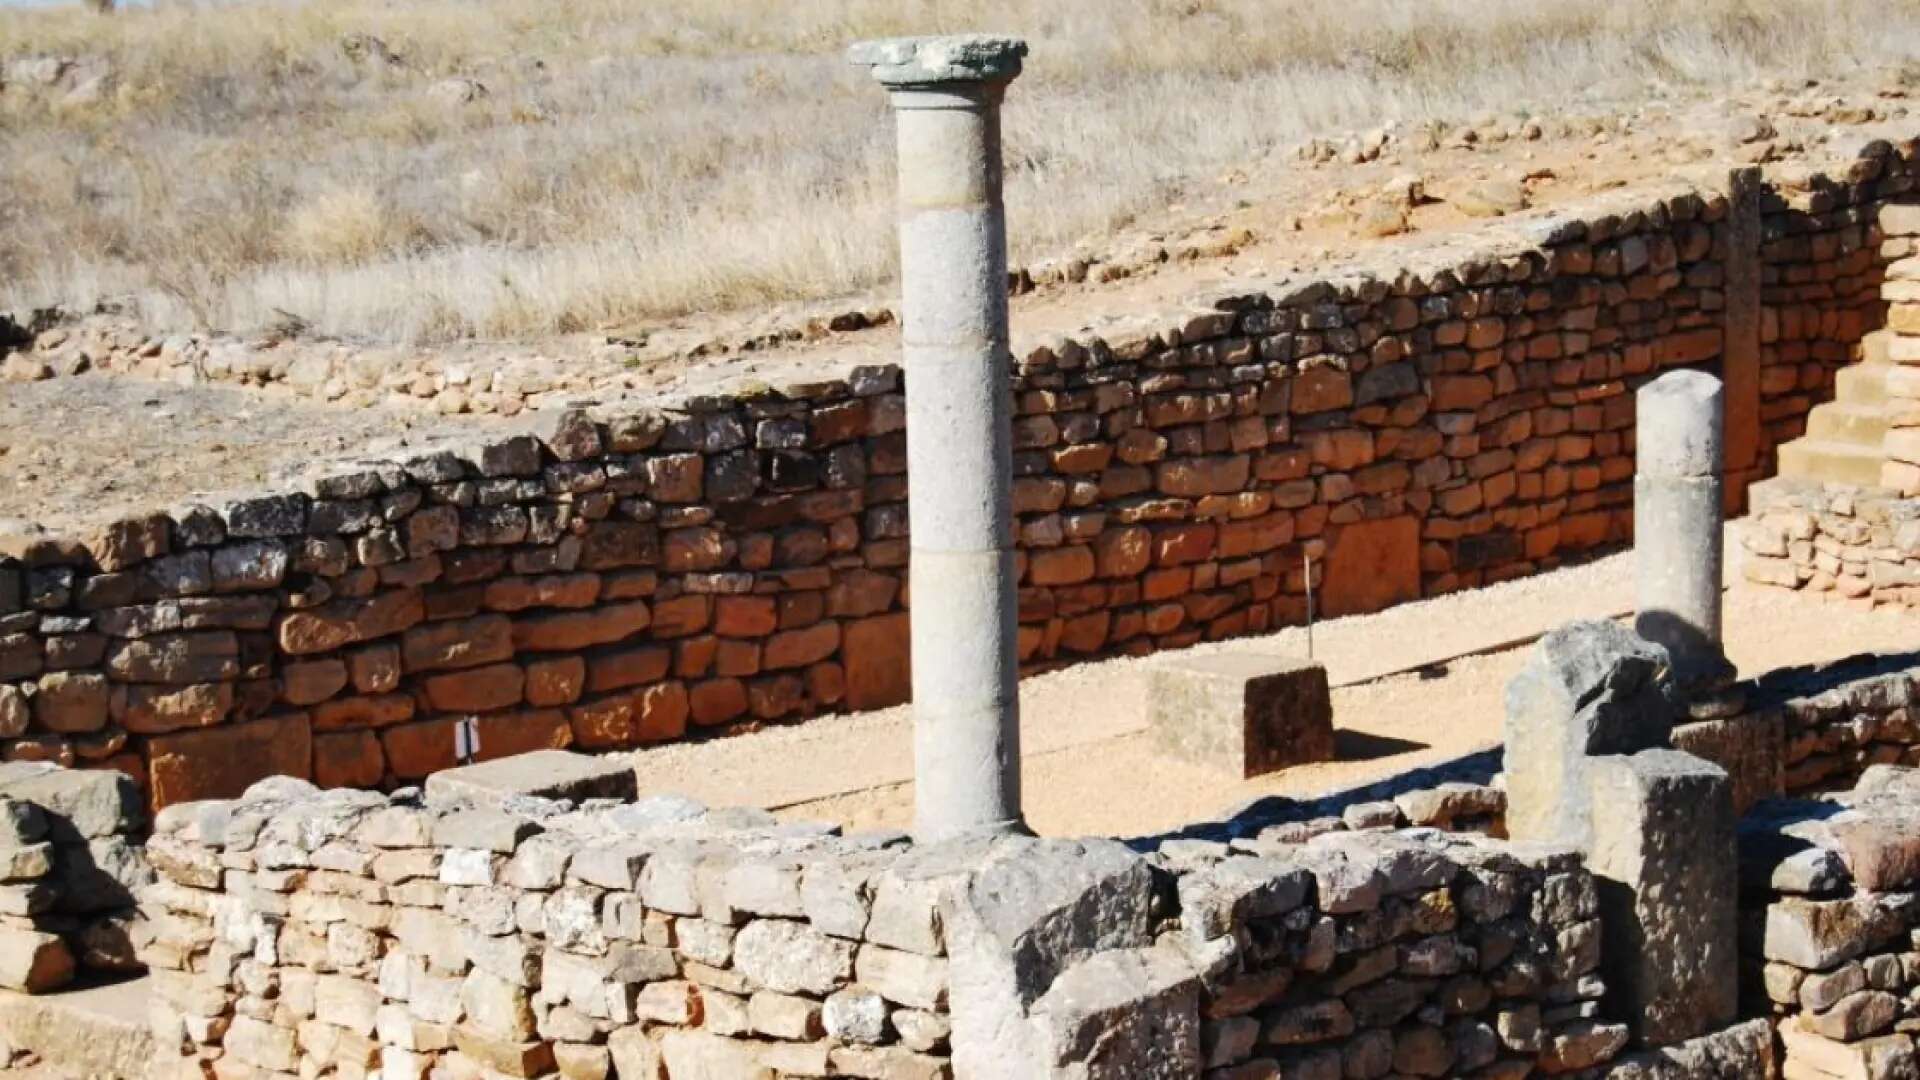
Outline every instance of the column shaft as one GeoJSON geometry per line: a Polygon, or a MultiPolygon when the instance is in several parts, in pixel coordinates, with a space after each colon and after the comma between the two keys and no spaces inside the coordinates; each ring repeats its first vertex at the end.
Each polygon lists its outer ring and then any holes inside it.
{"type": "Polygon", "coordinates": [[[912,677],[915,724],[916,834],[922,841],[1020,828],[1017,597],[1011,502],[1012,463],[1005,233],[998,106],[1025,46],[1002,39],[938,38],[855,46],[854,60],[869,63],[890,92],[896,120],[910,500],[912,677]]]}
{"type": "Polygon", "coordinates": [[[1723,690],[1734,675],[1721,647],[1721,592],[1723,553],[1722,434],[1722,387],[1713,376],[1697,371],[1675,371],[1646,384],[1637,394],[1635,505],[1635,552],[1637,591],[1636,632],[1668,649],[1677,686],[1691,695],[1723,690]]]}

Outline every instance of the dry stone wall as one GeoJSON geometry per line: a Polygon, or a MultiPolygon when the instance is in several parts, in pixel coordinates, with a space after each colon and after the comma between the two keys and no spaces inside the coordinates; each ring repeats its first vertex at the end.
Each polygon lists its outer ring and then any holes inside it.
{"type": "Polygon", "coordinates": [[[1796,481],[1779,476],[1750,489],[1754,517],[1739,530],[1745,557],[1743,576],[1748,582],[1788,590],[1798,590],[1836,602],[1864,606],[1920,607],[1920,500],[1902,497],[1890,489],[1796,481]]]}
{"type": "Polygon", "coordinates": [[[1821,799],[1765,803],[1742,825],[1741,862],[1747,924],[1743,958],[1747,993],[1756,1011],[1771,1015],[1780,1035],[1788,1076],[1887,1078],[1913,1075],[1920,1067],[1913,1037],[1920,1029],[1920,863],[1913,858],[1920,835],[1920,771],[1875,765],[1850,792],[1821,799]]]}
{"type": "Polygon", "coordinates": [[[1574,854],[1421,830],[1272,827],[1233,842],[1182,837],[1138,844],[1020,838],[917,848],[895,835],[856,836],[663,798],[575,804],[514,796],[487,807],[340,790],[274,778],[236,800],[175,805],[160,814],[148,851],[161,880],[145,893],[162,1049],[184,1076],[363,1075],[558,1075],[574,1080],[833,1075],[898,1079],[963,1076],[1212,1077],[1573,1074],[1611,1060],[1626,1042],[1625,1028],[1598,1020],[1600,942],[1594,885],[1574,854]]]}
{"type": "Polygon", "coordinates": [[[353,1076],[560,1076],[575,1080],[842,1075],[907,1080],[948,1076],[948,972],[935,883],[956,868],[910,848],[898,834],[842,837],[823,827],[777,824],[761,811],[712,811],[677,798],[574,804],[517,796],[487,808],[352,791],[321,792],[304,782],[281,777],[256,786],[238,801],[180,804],[160,814],[149,850],[160,879],[144,902],[156,933],[144,956],[154,970],[161,1049],[183,1076],[353,1076]]]}
{"type": "MultiPolygon", "coordinates": [[[[907,697],[907,490],[901,373],[868,368],[777,391],[562,418],[550,434],[322,470],[309,487],[117,521],[82,538],[18,532],[0,538],[0,758],[120,768],[144,783],[156,804],[235,793],[268,774],[310,777],[324,786],[395,787],[456,763],[461,724],[472,722],[482,758],[543,747],[630,748],[721,727],[895,704],[907,697]]],[[[1628,540],[1632,531],[1633,387],[1673,366],[1728,367],[1729,448],[1736,477],[1767,471],[1772,440],[1791,432],[1874,315],[1875,205],[1912,191],[1916,146],[1875,142],[1827,178],[1740,179],[1727,191],[1680,189],[1517,225],[1510,235],[1400,271],[1213,295],[1184,314],[1129,320],[1030,349],[1014,377],[1021,657],[1028,670],[1269,630],[1303,620],[1310,572],[1323,614],[1353,613],[1536,572],[1628,540]]]]}
{"type": "Polygon", "coordinates": [[[1871,766],[1920,764],[1920,709],[1915,697],[1920,685],[1920,668],[1913,655],[1859,656],[1828,665],[1780,669],[1743,686],[1747,709],[1738,716],[1683,725],[1674,730],[1674,745],[1719,764],[1732,778],[1736,807],[1744,810],[1764,800],[1787,796],[1804,797],[1851,788],[1871,766]]]}

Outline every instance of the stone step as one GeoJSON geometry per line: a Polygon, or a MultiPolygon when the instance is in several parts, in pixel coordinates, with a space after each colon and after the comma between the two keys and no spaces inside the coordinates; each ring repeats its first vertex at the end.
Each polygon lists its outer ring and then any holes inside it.
{"type": "Polygon", "coordinates": [[[1901,336],[1890,330],[1880,330],[1869,333],[1861,339],[1858,349],[1858,364],[1874,366],[1884,366],[1892,363],[1889,352],[1890,343],[1901,336]]]}
{"type": "Polygon", "coordinates": [[[1880,406],[1886,401],[1885,373],[1889,365],[1862,363],[1840,369],[1836,374],[1836,400],[1848,404],[1862,406],[1880,406]]]}
{"type": "Polygon", "coordinates": [[[1810,413],[1806,435],[1811,439],[1851,444],[1878,451],[1889,425],[1885,410],[1874,404],[1857,404],[1845,401],[1836,401],[1815,407],[1810,413]]]}
{"type": "Polygon", "coordinates": [[[1868,448],[1846,443],[1810,438],[1803,438],[1779,447],[1779,475],[1823,482],[1845,483],[1860,486],[1879,486],[1881,478],[1881,468],[1884,458],[1878,447],[1868,448]]]}

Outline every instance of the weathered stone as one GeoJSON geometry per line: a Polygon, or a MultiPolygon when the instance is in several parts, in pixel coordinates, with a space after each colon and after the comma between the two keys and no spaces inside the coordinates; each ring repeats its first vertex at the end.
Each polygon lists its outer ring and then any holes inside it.
{"type": "Polygon", "coordinates": [[[43,812],[47,836],[59,844],[70,844],[136,832],[146,819],[138,786],[129,776],[113,770],[67,770],[47,765],[0,765],[0,795],[10,800],[34,804],[43,812]]]}
{"type": "Polygon", "coordinates": [[[781,992],[830,993],[843,985],[852,977],[854,950],[850,943],[826,936],[804,923],[779,919],[763,919],[752,922],[734,938],[734,965],[756,984],[781,992]]]}
{"type": "Polygon", "coordinates": [[[995,1062],[1037,1060],[1044,1054],[1024,1020],[1028,1011],[1070,964],[1104,950],[1142,948],[1151,943],[1152,875],[1144,861],[1120,845],[1106,841],[1005,840],[978,852],[978,871],[960,890],[946,919],[955,1071],[962,1074],[979,1067],[992,1074],[995,1062]]]}
{"type": "Polygon", "coordinates": [[[1158,746],[1180,758],[1225,771],[1237,777],[1251,777],[1294,765],[1329,760],[1333,757],[1333,728],[1325,667],[1315,663],[1249,653],[1223,653],[1164,661],[1153,666],[1148,694],[1149,724],[1158,746]]]}
{"type": "Polygon", "coordinates": [[[1774,901],[1766,910],[1763,945],[1765,957],[1808,970],[1826,970],[1877,949],[1901,933],[1902,918],[1881,896],[1858,895],[1843,899],[1824,901],[1787,897],[1774,901]]]}
{"type": "Polygon", "coordinates": [[[602,758],[559,750],[541,750],[439,772],[427,777],[426,792],[431,799],[480,805],[498,805],[504,800],[516,796],[578,800],[593,798],[633,799],[637,794],[635,773],[630,765],[615,758],[602,758]]]}
{"type": "MultiPolygon", "coordinates": [[[[1050,1076],[1111,1080],[1139,1077],[1197,1075],[1201,1065],[1199,1000],[1200,980],[1184,957],[1169,948],[1115,950],[1099,953],[1067,969],[1032,1007],[1030,1023],[1036,1030],[1035,1041],[1044,1055],[1035,1063],[1051,1067],[1050,1076]]],[[[1020,1059],[1008,1057],[1009,1066],[1020,1059]]]]}
{"type": "Polygon", "coordinates": [[[1585,846],[1590,836],[1588,770],[1594,756],[1630,753],[1667,746],[1675,714],[1661,677],[1666,665],[1662,651],[1616,623],[1580,621],[1554,630],[1540,640],[1526,666],[1507,686],[1505,727],[1508,833],[1516,839],[1585,846]]]}
{"type": "Polygon", "coordinates": [[[1600,756],[1589,763],[1591,805],[1605,810],[1593,816],[1587,862],[1599,886],[1600,910],[1608,941],[1604,962],[1610,1012],[1627,1019],[1635,1037],[1642,1045],[1671,1045],[1705,1034],[1732,1021],[1738,1008],[1735,928],[1738,900],[1733,811],[1729,778],[1718,767],[1677,750],[1647,750],[1629,757],[1600,756]]]}
{"type": "Polygon", "coordinates": [[[149,794],[155,808],[186,801],[237,796],[255,782],[273,776],[307,777],[311,768],[312,748],[309,722],[306,714],[294,714],[158,736],[149,741],[149,794]]]}

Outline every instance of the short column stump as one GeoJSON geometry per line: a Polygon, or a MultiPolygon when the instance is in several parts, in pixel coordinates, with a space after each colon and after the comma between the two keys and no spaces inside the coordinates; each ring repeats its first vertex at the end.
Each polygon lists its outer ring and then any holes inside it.
{"type": "Polygon", "coordinates": [[[1333,760],[1334,742],[1328,679],[1323,665],[1302,659],[1245,653],[1220,654],[1165,659],[1154,665],[1149,678],[1149,726],[1158,745],[1175,757],[1245,778],[1260,775],[1294,765],[1333,760]]]}

